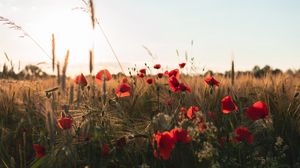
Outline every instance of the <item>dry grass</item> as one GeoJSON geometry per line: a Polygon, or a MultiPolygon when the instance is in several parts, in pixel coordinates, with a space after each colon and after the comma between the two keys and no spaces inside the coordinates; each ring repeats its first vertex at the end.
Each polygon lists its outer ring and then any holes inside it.
{"type": "MultiPolygon", "coordinates": [[[[30,144],[34,143],[38,140],[44,142],[40,137],[49,138],[51,144],[65,144],[66,140],[74,145],[85,145],[85,141],[71,141],[64,138],[64,136],[58,136],[56,121],[61,112],[65,111],[72,116],[78,129],[74,129],[72,134],[87,137],[92,134],[98,136],[93,130],[97,128],[107,132],[105,138],[112,140],[111,143],[115,143],[115,139],[122,137],[147,136],[151,130],[150,125],[153,116],[161,112],[167,114],[172,115],[177,111],[180,106],[188,107],[192,105],[196,105],[200,106],[203,112],[213,111],[220,112],[220,100],[227,95],[231,95],[241,109],[239,113],[243,113],[244,108],[259,100],[267,102],[269,106],[271,122],[269,128],[274,136],[278,136],[283,137],[290,147],[297,148],[297,138],[300,137],[300,100],[296,93],[299,93],[299,78],[287,75],[280,75],[276,76],[267,76],[264,78],[258,79],[251,76],[242,76],[235,78],[235,83],[233,88],[231,78],[226,78],[219,76],[215,76],[221,83],[220,87],[216,88],[212,94],[201,76],[181,76],[182,81],[189,84],[193,92],[189,94],[178,95],[169,93],[166,79],[156,79],[156,85],[148,86],[143,79],[130,79],[129,82],[132,87],[132,93],[130,97],[120,99],[115,96],[114,90],[122,79],[115,79],[106,83],[106,96],[104,101],[100,82],[94,84],[98,91],[94,94],[92,89],[81,89],[73,86],[73,80],[66,80],[65,94],[61,94],[59,90],[52,89],[46,97],[45,91],[53,88],[53,79],[46,80],[24,81],[0,80],[1,90],[0,107],[2,142],[8,145],[13,145],[7,142],[18,143],[14,140],[10,139],[22,132],[23,129],[28,129],[25,136],[26,143],[20,143],[20,147],[8,152],[7,148],[0,150],[0,156],[3,156],[5,161],[10,160],[8,156],[13,156],[17,163],[26,166],[25,160],[30,156],[20,157],[13,154],[21,152],[28,154],[31,153],[30,144]],[[160,107],[158,111],[156,90],[156,86],[160,87],[160,107]],[[74,99],[74,92],[81,94],[80,98],[74,99]],[[171,99],[171,106],[166,104],[171,99]],[[47,135],[40,135],[45,132],[47,135]],[[64,110],[67,106],[68,110],[64,110]],[[17,118],[21,122],[16,121],[17,118]]],[[[294,162],[297,158],[296,154],[299,150],[292,150],[288,153],[294,162]]],[[[59,163],[64,164],[64,160],[46,160],[50,163],[59,163]]],[[[133,150],[143,151],[146,149],[141,146],[135,146],[133,150]]],[[[81,154],[72,147],[69,149],[74,152],[74,157],[81,154]]],[[[93,86],[93,78],[88,82],[93,86]]],[[[137,140],[136,143],[144,143],[144,141],[137,140]]],[[[55,145],[57,150],[61,150],[59,146],[55,145]]],[[[217,116],[222,117],[221,112],[217,116]]],[[[65,64],[63,69],[67,69],[65,64]]],[[[133,166],[137,163],[131,163],[133,166]]],[[[74,162],[73,166],[78,162],[74,162]]]]}

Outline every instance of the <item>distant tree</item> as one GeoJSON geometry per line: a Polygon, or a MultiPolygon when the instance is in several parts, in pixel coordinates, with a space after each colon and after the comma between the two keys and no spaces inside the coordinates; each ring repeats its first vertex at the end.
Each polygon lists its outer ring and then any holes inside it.
{"type": "Polygon", "coordinates": [[[293,70],[289,69],[285,72],[285,73],[289,75],[293,76],[294,74],[293,70]]]}
{"type": "Polygon", "coordinates": [[[268,65],[266,65],[266,66],[262,68],[262,70],[264,73],[265,74],[266,74],[272,70],[270,66],[268,65]]]}
{"type": "Polygon", "coordinates": [[[278,75],[284,73],[279,69],[274,69],[276,70],[272,70],[272,75],[278,75]]]}
{"type": "Polygon", "coordinates": [[[2,74],[2,78],[6,78],[8,74],[8,68],[6,64],[4,64],[3,67],[2,74]]]}
{"type": "Polygon", "coordinates": [[[260,68],[260,67],[256,65],[257,66],[254,66],[253,70],[252,68],[252,72],[254,76],[254,77],[259,78],[263,76],[263,72],[260,68]]]}
{"type": "Polygon", "coordinates": [[[252,72],[254,73],[260,70],[260,67],[257,65],[253,67],[252,72]]]}
{"type": "Polygon", "coordinates": [[[28,79],[39,78],[43,78],[48,76],[47,73],[43,72],[38,66],[34,65],[27,65],[18,75],[19,78],[28,79]]]}

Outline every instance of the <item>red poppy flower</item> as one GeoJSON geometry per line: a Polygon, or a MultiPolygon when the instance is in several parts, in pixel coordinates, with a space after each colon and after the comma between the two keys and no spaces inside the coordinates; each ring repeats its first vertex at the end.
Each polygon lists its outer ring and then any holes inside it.
{"type": "Polygon", "coordinates": [[[164,73],[165,76],[169,76],[169,72],[166,70],[164,73]]]}
{"type": "Polygon", "coordinates": [[[142,69],[140,69],[139,72],[143,74],[146,74],[146,69],[144,68],[142,69]]]}
{"type": "Polygon", "coordinates": [[[179,66],[181,69],[185,67],[186,63],[180,63],[179,66]]]}
{"type": "Polygon", "coordinates": [[[58,125],[61,129],[65,130],[73,128],[72,127],[72,118],[69,118],[62,115],[58,120],[58,125]]]}
{"type": "Polygon", "coordinates": [[[189,135],[187,130],[180,128],[175,128],[171,130],[172,135],[173,134],[175,141],[176,142],[181,142],[185,144],[189,143],[192,139],[191,139],[190,135],[189,135]]]}
{"type": "Polygon", "coordinates": [[[172,71],[168,72],[168,76],[170,77],[175,76],[178,80],[180,75],[180,74],[178,69],[173,69],[175,70],[170,70],[172,71]]]}
{"type": "Polygon", "coordinates": [[[152,145],[155,147],[156,145],[156,149],[154,151],[154,156],[158,158],[162,158],[164,160],[168,160],[170,156],[172,150],[173,150],[175,143],[175,139],[173,134],[167,131],[161,133],[158,131],[153,137],[152,145]]]}
{"type": "Polygon", "coordinates": [[[207,76],[205,79],[205,81],[208,85],[213,87],[214,86],[219,86],[219,82],[213,77],[211,76],[207,76]]]}
{"type": "Polygon", "coordinates": [[[177,92],[178,90],[178,88],[180,84],[176,77],[175,76],[171,76],[168,80],[168,83],[171,91],[173,92],[177,92]]]}
{"type": "Polygon", "coordinates": [[[182,83],[180,83],[178,87],[178,90],[183,91],[181,92],[187,91],[191,93],[191,88],[188,86],[182,83]]]}
{"type": "Polygon", "coordinates": [[[33,144],[33,148],[35,152],[36,156],[35,157],[37,158],[41,158],[45,156],[46,155],[45,152],[45,148],[39,144],[33,144]]]}
{"type": "Polygon", "coordinates": [[[76,76],[75,80],[74,81],[75,83],[83,87],[86,86],[87,86],[87,81],[84,75],[81,73],[81,75],[76,76]]]}
{"type": "Polygon", "coordinates": [[[156,69],[160,69],[161,67],[161,65],[159,64],[155,64],[154,67],[156,69]]]}
{"type": "Polygon", "coordinates": [[[102,81],[103,80],[104,80],[108,81],[112,79],[112,75],[110,73],[107,69],[102,69],[104,70],[100,70],[96,75],[96,79],[98,79],[102,81]]]}
{"type": "Polygon", "coordinates": [[[230,112],[238,110],[238,108],[234,103],[231,97],[229,96],[224,97],[221,101],[222,107],[222,112],[226,114],[230,113],[230,112]]]}
{"type": "Polygon", "coordinates": [[[180,110],[184,115],[187,111],[185,107],[181,107],[180,110]]]}
{"type": "Polygon", "coordinates": [[[237,142],[244,141],[248,143],[249,144],[251,144],[253,141],[253,136],[251,132],[249,132],[248,128],[244,127],[238,127],[240,128],[236,128],[235,131],[235,139],[237,142]]]}
{"type": "Polygon", "coordinates": [[[198,124],[198,128],[200,133],[204,133],[206,131],[207,127],[207,125],[203,122],[199,122],[198,124]]]}
{"type": "Polygon", "coordinates": [[[246,112],[248,117],[249,118],[254,121],[259,120],[257,119],[262,119],[268,116],[268,111],[267,106],[264,102],[260,101],[258,101],[248,108],[246,112]]]}
{"type": "Polygon", "coordinates": [[[196,117],[195,114],[195,113],[199,111],[199,107],[195,106],[191,106],[188,110],[187,113],[187,117],[190,119],[194,119],[196,117]]]}
{"type": "Polygon", "coordinates": [[[110,149],[108,144],[104,144],[102,145],[101,154],[103,156],[108,156],[110,153],[110,149]]]}
{"type": "Polygon", "coordinates": [[[153,78],[147,78],[146,81],[149,85],[154,83],[154,82],[153,78]]]}
{"type": "Polygon", "coordinates": [[[157,74],[158,78],[162,78],[163,77],[163,73],[159,73],[157,74]]]}
{"type": "Polygon", "coordinates": [[[139,79],[140,78],[144,78],[145,74],[143,73],[139,73],[141,74],[138,74],[139,79]]]}
{"type": "Polygon", "coordinates": [[[130,96],[130,90],[131,90],[130,86],[126,83],[121,83],[116,89],[116,95],[119,97],[123,97],[130,96]]]}

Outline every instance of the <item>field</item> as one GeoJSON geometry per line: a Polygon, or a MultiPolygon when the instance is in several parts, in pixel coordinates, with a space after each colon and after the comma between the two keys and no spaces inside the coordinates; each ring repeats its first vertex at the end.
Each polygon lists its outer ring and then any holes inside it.
{"type": "Polygon", "coordinates": [[[192,168],[196,167],[229,168],[300,168],[300,83],[299,50],[295,45],[298,41],[297,8],[293,3],[275,4],[257,1],[251,5],[241,1],[231,2],[214,2],[207,4],[202,1],[152,3],[139,1],[129,5],[123,2],[98,2],[103,16],[112,17],[108,22],[110,34],[103,28],[103,19],[97,17],[94,0],[81,0],[77,2],[61,1],[56,3],[48,0],[40,4],[32,1],[25,2],[7,1],[0,2],[0,9],[9,15],[18,15],[29,32],[7,17],[0,16],[0,24],[9,30],[16,32],[16,36],[32,41],[28,45],[14,39],[5,31],[0,33],[6,36],[0,39],[0,46],[5,50],[10,50],[11,56],[4,51],[3,66],[0,76],[0,168],[163,168],[192,168]],[[241,72],[236,69],[233,51],[231,69],[223,73],[214,73],[208,67],[212,64],[221,69],[228,48],[235,48],[242,56],[238,58],[240,66],[271,64],[287,70],[274,69],[267,65],[261,69],[258,65],[250,71],[241,72]],[[187,49],[183,52],[176,49],[177,58],[163,58],[159,61],[158,55],[140,43],[150,44],[161,51],[160,55],[168,56],[163,50],[170,50],[164,42],[187,49]],[[143,46],[152,63],[123,68],[126,60],[133,66],[135,58],[144,58],[135,49],[137,45],[143,46]],[[104,56],[117,65],[119,74],[112,74],[104,61],[104,56]],[[200,41],[198,50],[194,50],[194,39],[188,48],[178,41],[192,38],[200,41]],[[76,68],[90,70],[88,74],[78,73],[74,79],[67,75],[75,74],[76,68]],[[120,58],[111,42],[111,38],[115,40],[124,58],[120,58]],[[83,16],[71,12],[83,13],[89,22],[82,20],[83,16]],[[21,61],[28,61],[22,71],[21,61]],[[66,54],[63,60],[61,56],[61,47],[66,54]],[[208,66],[202,57],[210,61],[208,66]],[[29,49],[34,44],[37,50],[29,49]],[[71,48],[74,55],[69,58],[71,48]],[[90,55],[85,59],[83,52],[90,55]],[[85,60],[89,61],[89,66],[84,64],[85,60]],[[50,48],[45,48],[44,44],[49,44],[50,48]],[[171,69],[168,64],[175,63],[171,69]],[[75,68],[76,64],[85,66],[75,68]],[[47,41],[38,41],[47,37],[47,41]],[[98,34],[102,35],[97,42],[98,34]],[[46,68],[46,73],[40,68],[46,68]],[[90,24],[85,28],[84,23],[90,24]],[[18,58],[18,69],[16,62],[18,58]]]}
{"type": "Polygon", "coordinates": [[[269,74],[260,78],[256,78],[251,75],[238,76],[234,80],[221,76],[213,76],[216,80],[220,82],[218,87],[215,83],[204,82],[207,77],[181,74],[176,77],[165,73],[162,78],[148,75],[144,77],[129,76],[125,79],[121,76],[114,76],[110,80],[110,75],[104,69],[101,80],[86,76],[86,81],[79,77],[75,81],[71,79],[66,80],[65,89],[53,87],[58,86],[56,78],[41,80],[0,80],[0,117],[1,131],[0,156],[1,160],[0,167],[128,167],[300,167],[300,145],[299,141],[300,129],[300,121],[299,76],[286,74],[274,75],[269,74]],[[249,107],[259,101],[266,105],[267,114],[261,115],[262,106],[254,108],[258,114],[251,117],[248,113],[249,107]],[[187,89],[174,89],[171,78],[185,85],[187,89]],[[230,96],[233,102],[223,101],[225,96],[230,96]],[[130,89],[120,89],[121,84],[126,84],[130,89]],[[151,84],[149,78],[154,79],[151,84]]]}

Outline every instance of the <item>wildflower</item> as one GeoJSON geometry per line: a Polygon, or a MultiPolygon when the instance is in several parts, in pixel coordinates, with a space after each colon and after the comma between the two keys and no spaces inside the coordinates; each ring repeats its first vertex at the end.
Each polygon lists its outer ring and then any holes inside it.
{"type": "Polygon", "coordinates": [[[103,144],[101,150],[101,155],[104,156],[108,156],[110,153],[110,149],[108,144],[103,144]]]}
{"type": "Polygon", "coordinates": [[[200,133],[204,133],[206,131],[207,127],[207,125],[203,122],[199,122],[198,124],[198,128],[200,133]]]}
{"type": "Polygon", "coordinates": [[[163,73],[159,73],[157,74],[158,78],[162,78],[163,77],[163,73]]]}
{"type": "Polygon", "coordinates": [[[192,140],[189,134],[188,135],[188,131],[182,128],[175,128],[171,130],[172,135],[173,134],[175,141],[176,142],[181,142],[185,144],[189,143],[192,140]]]}
{"type": "Polygon", "coordinates": [[[199,111],[199,107],[195,106],[191,106],[188,110],[187,113],[187,117],[190,119],[194,119],[196,117],[195,114],[195,113],[199,111]]]}
{"type": "Polygon", "coordinates": [[[46,155],[45,152],[45,148],[39,144],[33,144],[33,148],[35,152],[36,156],[35,157],[37,158],[41,158],[45,156],[46,155]]]}
{"type": "Polygon", "coordinates": [[[173,150],[175,143],[175,139],[173,134],[167,131],[160,133],[159,131],[153,136],[152,145],[157,148],[154,151],[154,156],[158,158],[162,158],[164,160],[168,160],[170,156],[172,150],[173,150]]]}
{"type": "Polygon", "coordinates": [[[215,86],[219,86],[219,82],[213,77],[211,76],[207,76],[205,79],[205,81],[208,85],[212,87],[215,86]]]}
{"type": "Polygon", "coordinates": [[[154,67],[156,69],[160,69],[161,67],[161,65],[159,64],[155,64],[154,67]]]}
{"type": "Polygon", "coordinates": [[[143,74],[146,74],[146,69],[144,68],[142,69],[140,69],[139,72],[143,74]]]}
{"type": "Polygon", "coordinates": [[[87,81],[84,75],[81,73],[81,75],[76,76],[75,80],[74,81],[74,82],[82,87],[87,86],[87,81]]]}
{"type": "Polygon", "coordinates": [[[125,83],[121,83],[116,89],[116,95],[119,97],[125,97],[130,96],[130,92],[131,88],[130,88],[129,84],[125,83]]]}
{"type": "Polygon", "coordinates": [[[187,111],[185,107],[181,107],[180,110],[184,115],[187,111]]]}
{"type": "Polygon", "coordinates": [[[249,118],[254,121],[259,120],[257,119],[262,119],[268,116],[268,111],[267,106],[264,102],[260,101],[258,101],[248,108],[246,112],[248,117],[249,118]]]}
{"type": "Polygon", "coordinates": [[[221,101],[222,107],[222,112],[225,114],[227,114],[233,111],[239,110],[238,109],[238,108],[234,103],[231,97],[229,96],[224,97],[221,101]]]}
{"type": "Polygon", "coordinates": [[[179,82],[175,76],[171,76],[168,80],[169,86],[172,92],[177,92],[178,90],[179,85],[180,83],[179,82]]]}
{"type": "Polygon", "coordinates": [[[146,81],[149,85],[154,83],[154,82],[153,78],[147,78],[146,81]]]}
{"type": "Polygon", "coordinates": [[[107,69],[102,69],[104,70],[100,70],[96,75],[96,79],[98,79],[102,81],[103,80],[108,81],[112,79],[112,75],[110,73],[107,69]]]}
{"type": "Polygon", "coordinates": [[[178,80],[180,75],[180,74],[178,69],[173,69],[175,70],[170,70],[172,71],[168,72],[168,76],[170,77],[175,76],[178,80]]]}
{"type": "Polygon", "coordinates": [[[179,66],[181,69],[185,67],[186,63],[180,63],[179,66]]]}
{"type": "Polygon", "coordinates": [[[178,90],[183,91],[181,92],[187,91],[191,93],[191,88],[188,86],[182,83],[180,83],[178,87],[178,90]]]}
{"type": "Polygon", "coordinates": [[[169,72],[166,70],[164,73],[165,76],[169,76],[169,72]]]}
{"type": "Polygon", "coordinates": [[[248,128],[244,127],[238,127],[240,128],[236,128],[235,131],[235,135],[236,135],[234,139],[238,142],[242,141],[246,141],[249,145],[250,144],[253,142],[253,136],[251,132],[249,132],[248,128]]]}
{"type": "Polygon", "coordinates": [[[141,74],[138,74],[139,79],[140,78],[144,78],[145,74],[143,73],[139,73],[141,74]]]}
{"type": "Polygon", "coordinates": [[[61,113],[61,116],[58,120],[58,125],[61,129],[65,130],[73,128],[72,127],[72,121],[73,123],[72,118],[66,117],[65,117],[64,113],[61,113]]]}

